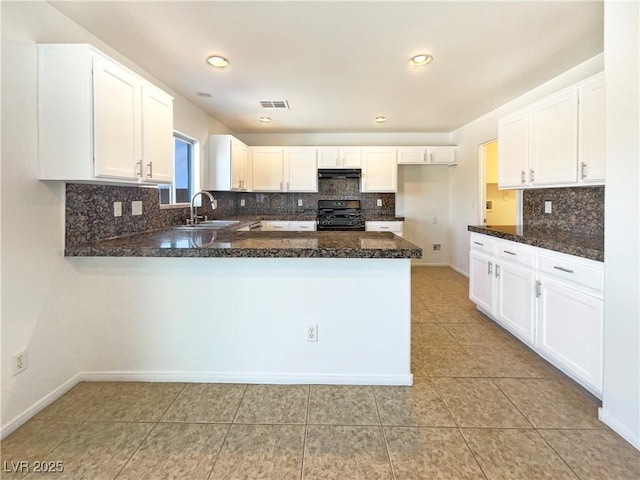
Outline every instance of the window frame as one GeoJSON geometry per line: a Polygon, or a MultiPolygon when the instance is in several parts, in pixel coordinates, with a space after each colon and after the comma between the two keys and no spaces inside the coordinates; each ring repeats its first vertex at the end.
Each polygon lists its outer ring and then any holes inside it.
{"type": "Polygon", "coordinates": [[[173,182],[169,185],[158,185],[158,198],[160,209],[184,208],[190,206],[190,202],[173,203],[176,197],[175,144],[176,139],[191,145],[191,153],[189,169],[190,196],[199,190],[199,175],[195,172],[199,172],[200,159],[199,146],[198,140],[180,131],[173,130],[173,143],[174,147],[173,154],[173,182]],[[161,203],[160,190],[164,187],[169,187],[170,197],[170,203],[161,203]]]}

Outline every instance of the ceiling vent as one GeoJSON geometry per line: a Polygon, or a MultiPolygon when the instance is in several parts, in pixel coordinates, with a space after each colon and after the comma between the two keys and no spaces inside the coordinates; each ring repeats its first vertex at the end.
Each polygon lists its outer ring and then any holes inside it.
{"type": "Polygon", "coordinates": [[[288,101],[260,101],[261,106],[264,108],[289,109],[289,105],[288,101]]]}

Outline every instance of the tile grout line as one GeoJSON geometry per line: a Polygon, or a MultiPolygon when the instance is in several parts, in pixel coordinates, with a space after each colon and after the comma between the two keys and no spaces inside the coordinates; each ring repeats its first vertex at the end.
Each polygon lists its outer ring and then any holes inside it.
{"type": "Polygon", "coordinates": [[[543,440],[549,447],[562,461],[567,467],[575,476],[577,479],[581,480],[582,477],[579,476],[567,462],[562,455],[558,452],[556,450],[546,438],[539,431],[536,427],[535,431],[543,440]]]}
{"type": "MultiPolygon", "coordinates": [[[[126,462],[124,464],[118,471],[114,477],[114,480],[118,479],[117,478],[131,461],[132,459],[159,424],[161,419],[167,412],[175,403],[186,387],[186,383],[184,383],[172,402],[171,403],[158,418],[158,420],[154,422],[129,422],[132,423],[153,423],[153,426],[149,430],[145,436],[126,462]]],[[[114,423],[117,421],[113,421],[114,423]]]]}
{"type": "Polygon", "coordinates": [[[302,454],[302,458],[300,472],[300,480],[304,480],[304,469],[306,450],[306,446],[308,431],[308,427],[309,423],[308,422],[310,410],[311,389],[313,385],[308,385],[307,406],[304,425],[304,433],[302,454]]]}
{"type": "Polygon", "coordinates": [[[386,432],[380,415],[380,411],[375,391],[375,386],[371,386],[373,395],[379,422],[381,431],[383,435],[383,439],[385,444],[385,447],[393,480],[397,479],[394,468],[389,449],[388,441],[386,436],[386,432]]]}
{"type": "Polygon", "coordinates": [[[233,417],[228,425],[228,428],[221,443],[217,453],[215,459],[207,476],[207,480],[211,479],[211,476],[219,458],[227,438],[233,425],[236,418],[238,412],[246,394],[248,387],[248,383],[243,386],[245,387],[241,398],[239,402],[233,417]]]}

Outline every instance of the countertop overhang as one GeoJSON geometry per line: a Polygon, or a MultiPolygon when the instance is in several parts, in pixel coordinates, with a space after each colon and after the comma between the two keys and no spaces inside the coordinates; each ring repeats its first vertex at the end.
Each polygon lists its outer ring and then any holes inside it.
{"type": "Polygon", "coordinates": [[[561,231],[536,227],[531,227],[518,225],[476,226],[469,225],[468,231],[474,232],[546,249],[598,261],[604,262],[604,237],[600,235],[561,231]]]}
{"type": "Polygon", "coordinates": [[[422,258],[422,249],[404,239],[389,232],[248,232],[233,230],[223,230],[193,229],[170,227],[152,231],[124,236],[82,245],[68,245],[65,249],[65,256],[151,257],[181,257],[202,258],[213,257],[278,258],[354,258],[401,259],[422,258]]]}

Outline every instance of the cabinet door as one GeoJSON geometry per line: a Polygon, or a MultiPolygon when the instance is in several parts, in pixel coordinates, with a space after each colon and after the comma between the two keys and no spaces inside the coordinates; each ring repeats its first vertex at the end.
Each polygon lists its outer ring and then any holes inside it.
{"type": "Polygon", "coordinates": [[[247,180],[248,161],[247,154],[247,146],[241,142],[235,139],[231,139],[231,152],[230,156],[231,166],[231,189],[234,190],[245,191],[249,188],[247,180]]]}
{"type": "MultiPolygon", "coordinates": [[[[340,166],[347,168],[360,168],[362,165],[362,150],[359,148],[341,148],[340,150],[341,162],[340,166]]],[[[395,149],[394,151],[394,157],[395,155],[395,149]]]]}
{"type": "Polygon", "coordinates": [[[327,147],[323,148],[318,148],[318,168],[335,168],[341,166],[340,155],[339,148],[335,147],[327,147]]]}
{"type": "Polygon", "coordinates": [[[142,91],[142,121],[143,133],[142,137],[145,180],[149,182],[172,183],[174,174],[173,129],[173,99],[165,93],[149,85],[144,85],[142,91]]]}
{"type": "Polygon", "coordinates": [[[397,192],[397,172],[396,153],[395,149],[385,148],[378,148],[376,149],[365,149],[364,156],[362,176],[362,192],[397,192]]]}
{"type": "Polygon", "coordinates": [[[425,147],[403,147],[397,149],[397,164],[427,164],[427,151],[425,147]]]}
{"type": "Polygon", "coordinates": [[[142,152],[141,137],[142,133],[141,110],[141,89],[140,80],[131,73],[99,57],[94,57],[93,70],[94,98],[94,167],[96,176],[129,179],[136,179],[142,177],[142,152]]]}
{"type": "Polygon", "coordinates": [[[401,237],[403,236],[403,221],[365,221],[365,227],[366,231],[391,232],[401,237]]]}
{"type": "Polygon", "coordinates": [[[284,187],[283,176],[284,171],[283,160],[283,149],[278,147],[252,147],[253,190],[259,192],[282,191],[284,187]]]}
{"type": "Polygon", "coordinates": [[[579,182],[584,183],[604,183],[605,175],[605,157],[606,153],[605,134],[605,83],[604,76],[602,75],[579,88],[579,182]]]}
{"type": "Polygon", "coordinates": [[[509,330],[527,343],[534,344],[534,332],[533,328],[534,314],[536,277],[535,273],[506,262],[501,262],[496,266],[497,290],[497,304],[496,315],[499,321],[509,330]]]}
{"type": "Polygon", "coordinates": [[[533,106],[531,113],[531,138],[530,183],[534,185],[546,185],[569,184],[577,182],[578,147],[577,143],[578,127],[578,94],[577,89],[572,89],[533,106]]]}
{"type": "Polygon", "coordinates": [[[315,231],[317,226],[316,221],[290,221],[289,224],[289,231],[315,231]]]}
{"type": "Polygon", "coordinates": [[[500,120],[498,124],[498,183],[500,188],[520,188],[526,185],[528,181],[529,139],[529,131],[530,121],[528,112],[524,112],[500,120]]]}
{"type": "Polygon", "coordinates": [[[318,192],[317,156],[317,152],[315,148],[290,148],[285,150],[285,191],[298,192],[318,192]]]}
{"type": "Polygon", "coordinates": [[[476,251],[471,251],[470,256],[470,267],[469,296],[470,300],[487,312],[492,313],[494,310],[495,297],[494,293],[495,289],[494,277],[495,267],[495,260],[491,257],[476,251]]]}
{"type": "Polygon", "coordinates": [[[553,280],[546,276],[541,278],[541,294],[539,308],[537,341],[538,347],[570,371],[577,377],[591,386],[598,392],[602,392],[603,317],[603,301],[568,285],[553,280]]]}
{"type": "Polygon", "coordinates": [[[289,231],[290,227],[290,222],[286,221],[261,221],[261,231],[289,231]]]}
{"type": "Polygon", "coordinates": [[[456,163],[456,147],[428,147],[427,151],[428,163],[434,165],[452,165],[456,163]]]}

